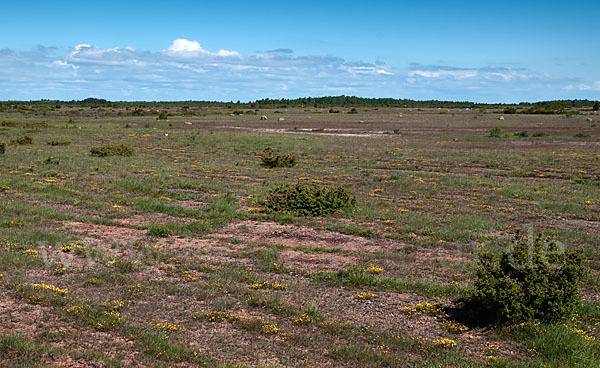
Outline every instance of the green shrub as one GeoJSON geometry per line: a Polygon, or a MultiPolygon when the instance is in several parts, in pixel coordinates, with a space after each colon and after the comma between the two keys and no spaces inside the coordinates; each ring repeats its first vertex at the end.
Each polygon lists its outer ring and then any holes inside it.
{"type": "Polygon", "coordinates": [[[537,133],[533,133],[532,136],[533,137],[542,137],[547,136],[547,133],[543,132],[535,132],[537,133]]]}
{"type": "Polygon", "coordinates": [[[13,145],[28,145],[33,144],[33,138],[30,136],[24,135],[26,136],[19,137],[10,141],[10,144],[13,145]]]}
{"type": "Polygon", "coordinates": [[[113,156],[131,156],[134,152],[133,148],[126,145],[120,144],[122,145],[107,145],[99,147],[92,147],[90,150],[91,155],[100,157],[113,156]]]}
{"type": "Polygon", "coordinates": [[[536,237],[532,235],[526,236],[518,232],[511,248],[503,252],[501,256],[488,252],[481,253],[476,268],[474,281],[476,289],[472,303],[478,310],[480,318],[489,323],[518,323],[531,320],[552,321],[560,321],[570,316],[580,301],[579,286],[585,274],[584,261],[581,252],[564,249],[560,243],[554,242],[541,234],[536,237]]]}
{"type": "Polygon", "coordinates": [[[69,141],[63,141],[53,140],[51,141],[46,141],[47,145],[56,146],[66,146],[70,145],[71,142],[69,141]]]}
{"type": "Polygon", "coordinates": [[[354,206],[356,201],[355,197],[348,189],[338,186],[327,186],[315,183],[299,183],[295,184],[284,184],[270,189],[268,195],[266,202],[266,206],[273,211],[288,213],[292,212],[306,216],[319,216],[328,215],[345,210],[354,206]]]}
{"type": "Polygon", "coordinates": [[[52,164],[59,165],[60,163],[60,159],[56,158],[49,156],[51,157],[46,158],[43,162],[45,164],[52,164]]]}
{"type": "Polygon", "coordinates": [[[574,138],[589,138],[590,136],[591,135],[584,133],[580,132],[576,134],[575,133],[574,138]]]}
{"type": "Polygon", "coordinates": [[[272,168],[277,167],[294,167],[297,163],[297,157],[293,155],[285,153],[278,153],[270,148],[266,148],[261,155],[262,164],[263,166],[272,168]]]}
{"type": "Polygon", "coordinates": [[[492,137],[497,138],[501,137],[501,134],[502,128],[498,126],[496,126],[491,129],[489,133],[489,137],[492,137]]]}
{"type": "Polygon", "coordinates": [[[6,146],[7,145],[3,142],[0,142],[0,154],[5,154],[6,146]]]}
{"type": "Polygon", "coordinates": [[[530,134],[526,131],[521,131],[523,132],[514,133],[514,136],[519,137],[528,137],[529,135],[530,134]]]}

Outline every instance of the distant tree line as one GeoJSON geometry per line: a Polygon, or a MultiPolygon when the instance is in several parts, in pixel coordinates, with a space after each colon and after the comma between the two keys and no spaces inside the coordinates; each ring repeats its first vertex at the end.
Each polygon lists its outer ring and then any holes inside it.
{"type": "Polygon", "coordinates": [[[257,100],[253,103],[261,107],[280,106],[288,106],[292,107],[305,106],[320,107],[343,106],[376,107],[397,107],[416,108],[421,107],[426,108],[430,107],[451,108],[461,108],[483,106],[487,104],[481,104],[465,101],[446,101],[432,100],[420,101],[408,99],[380,98],[368,98],[340,95],[342,96],[309,97],[293,99],[265,99],[257,100]]]}
{"type": "Polygon", "coordinates": [[[598,101],[572,99],[574,100],[560,100],[533,102],[522,102],[518,104],[499,104],[478,103],[467,101],[415,100],[409,99],[381,98],[368,98],[343,95],[339,96],[307,97],[292,99],[274,99],[266,98],[249,102],[199,101],[112,101],[92,97],[81,100],[62,101],[45,99],[32,101],[0,101],[0,107],[31,105],[50,106],[58,108],[65,106],[113,107],[111,108],[128,107],[155,108],[164,107],[182,108],[203,107],[250,108],[256,109],[267,108],[302,107],[328,108],[333,106],[350,107],[372,107],[425,108],[493,108],[502,109],[506,113],[530,113],[534,114],[561,113],[569,109],[589,107],[598,111],[598,101]]]}

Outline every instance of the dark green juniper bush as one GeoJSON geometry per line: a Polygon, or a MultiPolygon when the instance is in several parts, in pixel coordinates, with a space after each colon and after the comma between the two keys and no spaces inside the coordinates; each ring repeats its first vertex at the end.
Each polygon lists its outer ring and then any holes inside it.
{"type": "Polygon", "coordinates": [[[306,216],[319,216],[330,215],[354,207],[356,200],[355,196],[347,189],[341,186],[329,186],[316,183],[301,183],[294,184],[284,184],[270,189],[266,203],[267,207],[276,212],[291,212],[306,216]]]}
{"type": "Polygon", "coordinates": [[[475,286],[474,305],[478,306],[482,317],[493,323],[518,323],[533,320],[539,320],[547,322],[560,321],[570,317],[581,300],[579,290],[586,271],[583,264],[584,258],[582,252],[567,249],[560,243],[540,234],[536,237],[518,232],[510,248],[499,256],[491,252],[481,252],[475,272],[475,286]]]}

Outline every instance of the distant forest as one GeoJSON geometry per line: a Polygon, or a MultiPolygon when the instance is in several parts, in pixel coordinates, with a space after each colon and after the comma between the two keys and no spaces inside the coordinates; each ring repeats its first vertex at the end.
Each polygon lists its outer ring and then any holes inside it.
{"type": "Polygon", "coordinates": [[[130,102],[118,101],[112,101],[96,98],[88,98],[81,100],[62,101],[45,99],[32,101],[6,101],[0,102],[5,107],[12,105],[50,105],[121,107],[133,106],[146,107],[186,107],[212,107],[251,108],[259,109],[264,108],[309,107],[323,108],[336,106],[347,107],[387,107],[410,108],[500,108],[505,114],[516,113],[558,113],[569,109],[589,107],[597,110],[598,102],[585,99],[543,101],[534,103],[524,102],[517,104],[492,104],[463,101],[416,100],[408,99],[380,98],[368,98],[340,95],[342,96],[309,97],[292,99],[271,99],[267,98],[249,102],[232,101],[228,102],[210,101],[134,101],[130,102]]]}

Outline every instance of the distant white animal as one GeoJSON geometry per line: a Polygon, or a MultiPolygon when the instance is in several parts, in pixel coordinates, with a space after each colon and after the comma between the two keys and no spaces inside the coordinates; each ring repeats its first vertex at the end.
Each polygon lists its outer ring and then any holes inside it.
{"type": "Polygon", "coordinates": [[[190,122],[184,122],[185,125],[192,125],[192,123],[190,122]]]}
{"type": "Polygon", "coordinates": [[[286,120],[282,117],[281,117],[277,120],[279,121],[283,121],[286,120]]]}
{"type": "Polygon", "coordinates": [[[266,115],[262,115],[260,119],[261,120],[268,120],[268,117],[266,115]]]}
{"type": "Polygon", "coordinates": [[[168,137],[168,133],[165,133],[165,136],[168,137]]]}
{"type": "Polygon", "coordinates": [[[585,119],[587,120],[585,121],[591,122],[594,120],[590,117],[589,117],[585,119]]]}
{"type": "Polygon", "coordinates": [[[505,120],[505,119],[502,115],[501,117],[500,115],[499,120],[505,120]]]}

